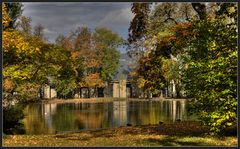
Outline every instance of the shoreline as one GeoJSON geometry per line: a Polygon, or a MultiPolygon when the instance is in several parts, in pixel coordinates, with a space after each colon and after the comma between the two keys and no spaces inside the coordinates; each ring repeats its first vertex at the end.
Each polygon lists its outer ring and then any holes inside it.
{"type": "Polygon", "coordinates": [[[179,99],[171,98],[156,98],[148,99],[132,98],[120,98],[104,97],[106,98],[102,97],[98,97],[100,98],[82,98],[66,99],[60,99],[56,98],[52,99],[44,99],[37,102],[35,103],[83,103],[81,102],[87,103],[85,102],[94,103],[105,102],[122,101],[156,101],[173,100],[189,100],[185,98],[177,98],[179,99]]]}

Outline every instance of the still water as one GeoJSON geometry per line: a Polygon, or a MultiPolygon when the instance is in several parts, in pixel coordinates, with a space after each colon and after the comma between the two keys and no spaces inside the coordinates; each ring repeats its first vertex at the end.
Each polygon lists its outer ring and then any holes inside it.
{"type": "Polygon", "coordinates": [[[179,119],[184,120],[191,119],[187,115],[186,107],[187,101],[183,99],[184,100],[169,100],[147,101],[119,101],[96,103],[88,103],[84,102],[80,103],[40,104],[32,104],[27,106],[24,111],[25,117],[23,121],[27,134],[51,134],[56,132],[75,131],[90,129],[111,128],[113,127],[126,126],[126,124],[138,125],[151,124],[158,124],[160,120],[166,123],[171,123],[179,119]]]}

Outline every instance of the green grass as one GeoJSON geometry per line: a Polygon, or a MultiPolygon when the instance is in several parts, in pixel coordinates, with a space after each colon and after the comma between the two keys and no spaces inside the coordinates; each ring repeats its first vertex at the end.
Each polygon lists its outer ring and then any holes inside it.
{"type": "Polygon", "coordinates": [[[137,126],[115,128],[103,130],[88,131],[84,131],[76,133],[63,134],[43,135],[5,135],[3,138],[3,146],[237,146],[237,136],[227,136],[220,138],[212,136],[205,135],[206,129],[198,125],[194,125],[189,123],[180,123],[178,124],[170,125],[166,124],[160,125],[153,125],[137,126]]]}
{"type": "Polygon", "coordinates": [[[93,134],[75,133],[74,134],[62,135],[14,135],[5,136],[3,140],[3,146],[237,146],[237,137],[227,137],[220,139],[216,137],[191,137],[160,135],[143,135],[137,134],[139,135],[127,134],[123,135],[103,136],[105,135],[99,136],[94,136],[93,134]]]}

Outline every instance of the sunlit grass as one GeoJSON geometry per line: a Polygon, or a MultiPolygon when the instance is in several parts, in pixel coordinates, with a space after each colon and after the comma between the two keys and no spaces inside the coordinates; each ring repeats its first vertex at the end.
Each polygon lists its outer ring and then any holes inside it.
{"type": "Polygon", "coordinates": [[[180,135],[163,135],[150,132],[150,133],[140,127],[125,127],[123,128],[117,128],[104,130],[92,131],[85,131],[77,133],[62,134],[50,135],[5,135],[3,139],[3,146],[237,146],[237,137],[224,137],[220,138],[211,136],[203,135],[198,136],[180,135]]]}

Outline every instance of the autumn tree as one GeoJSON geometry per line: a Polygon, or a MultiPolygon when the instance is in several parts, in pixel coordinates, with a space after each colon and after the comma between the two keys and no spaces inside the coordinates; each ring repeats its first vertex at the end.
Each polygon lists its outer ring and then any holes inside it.
{"type": "MultiPolygon", "coordinates": [[[[163,70],[153,69],[157,72],[162,73],[164,80],[179,78],[178,79],[184,90],[187,97],[192,98],[190,102],[192,107],[191,110],[198,114],[200,120],[202,120],[206,126],[207,125],[211,127],[211,132],[221,134],[225,129],[236,125],[236,87],[237,43],[236,12],[237,8],[235,3],[197,3],[185,5],[184,7],[178,7],[181,5],[173,4],[167,4],[163,3],[156,7],[155,13],[151,13],[147,30],[147,34],[145,44],[147,51],[139,62],[142,65],[143,69],[138,72],[140,81],[142,80],[144,86],[148,81],[141,76],[147,76],[151,74],[152,70],[145,71],[151,63],[155,58],[150,56],[151,53],[159,53],[157,59],[162,60],[157,63],[153,64],[158,66],[163,70]],[[190,18],[191,12],[189,15],[185,13],[186,19],[183,20],[183,17],[178,17],[181,13],[177,14],[180,10],[176,8],[187,8],[196,13],[190,18]],[[162,28],[164,25],[169,26],[166,22],[170,22],[170,28],[162,28]],[[172,60],[176,59],[179,63],[181,67],[172,60]]],[[[152,83],[157,79],[151,79],[152,83]]],[[[150,89],[153,84],[146,89],[150,89]]]]}
{"type": "Polygon", "coordinates": [[[101,57],[102,63],[100,67],[101,71],[101,78],[105,81],[111,81],[113,76],[115,73],[117,69],[120,56],[120,54],[117,48],[123,45],[125,41],[117,34],[108,29],[104,28],[96,28],[94,34],[94,38],[99,54],[97,55],[101,55],[101,57]]]}
{"type": "Polygon", "coordinates": [[[9,22],[9,25],[2,28],[4,28],[4,29],[8,28],[12,28],[12,29],[16,28],[16,22],[18,18],[22,15],[23,9],[23,4],[18,2],[14,2],[14,3],[9,2],[8,4],[8,2],[3,4],[6,6],[4,6],[6,10],[5,11],[11,19],[9,22]]]}
{"type": "MultiPolygon", "coordinates": [[[[112,78],[116,71],[118,65],[119,53],[117,48],[123,44],[123,40],[120,36],[108,29],[104,28],[96,28],[94,32],[91,32],[89,28],[85,27],[80,27],[75,30],[71,32],[68,36],[59,36],[56,41],[57,44],[71,53],[70,59],[71,67],[67,67],[65,68],[72,72],[70,76],[69,76],[72,80],[71,86],[75,87],[74,92],[75,92],[81,95],[82,90],[83,86],[88,88],[88,97],[97,96],[97,92],[98,88],[104,88],[107,82],[111,81],[112,78]]],[[[61,78],[62,82],[65,79],[61,78]]]]}
{"type": "Polygon", "coordinates": [[[145,49],[144,50],[144,45],[143,45],[147,30],[148,18],[150,10],[150,7],[151,3],[132,3],[132,7],[131,10],[134,15],[134,17],[130,23],[130,25],[128,31],[129,32],[128,39],[129,44],[128,47],[128,54],[132,57],[136,58],[138,60],[142,55],[145,49]]]}
{"type": "Polygon", "coordinates": [[[32,30],[31,25],[32,24],[30,24],[32,20],[31,19],[30,17],[21,16],[19,19],[19,21],[18,21],[16,26],[17,30],[19,30],[24,33],[27,34],[31,34],[31,28],[32,30]]]}
{"type": "Polygon", "coordinates": [[[23,37],[21,32],[14,29],[11,25],[14,20],[12,20],[13,16],[9,16],[5,3],[3,3],[2,7],[3,13],[2,11],[3,17],[3,31],[2,35],[3,39],[2,43],[3,55],[3,85],[3,121],[4,119],[3,129],[4,133],[10,133],[17,128],[19,129],[21,125],[19,122],[20,119],[23,118],[23,111],[22,113],[23,107],[17,103],[22,102],[21,93],[28,93],[32,91],[32,87],[25,84],[25,86],[29,89],[25,90],[20,90],[18,93],[20,94],[15,94],[18,88],[27,80],[32,78],[31,69],[33,66],[24,64],[28,61],[32,54],[40,52],[38,48],[33,46],[23,37]],[[16,104],[14,108],[12,103],[16,104]]]}
{"type": "Polygon", "coordinates": [[[53,84],[57,91],[59,95],[57,96],[60,98],[65,98],[67,97],[72,98],[73,96],[74,91],[80,88],[81,87],[80,85],[82,80],[83,74],[82,76],[83,69],[82,71],[83,65],[82,60],[80,56],[80,52],[74,48],[74,40],[71,38],[72,36],[67,37],[67,36],[60,35],[56,40],[56,44],[63,50],[65,50],[63,52],[66,57],[64,58],[62,58],[66,60],[66,62],[61,64],[61,68],[58,72],[58,74],[57,76],[53,78],[53,84]]]}
{"type": "MultiPolygon", "coordinates": [[[[222,134],[225,129],[234,125],[236,125],[237,103],[236,85],[237,73],[237,27],[236,22],[229,22],[225,15],[224,15],[215,20],[206,19],[195,23],[193,32],[195,32],[195,36],[191,36],[192,40],[189,44],[188,56],[190,56],[187,62],[187,67],[184,78],[185,88],[189,97],[194,97],[191,105],[195,108],[192,108],[206,124],[210,126],[213,133],[222,134]]],[[[234,13],[236,16],[236,7],[230,5],[227,10],[227,13],[234,18],[234,13]]]]}

